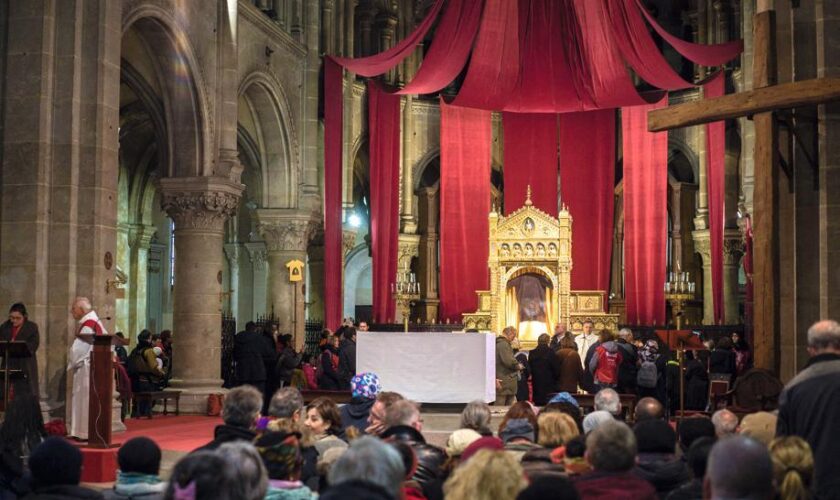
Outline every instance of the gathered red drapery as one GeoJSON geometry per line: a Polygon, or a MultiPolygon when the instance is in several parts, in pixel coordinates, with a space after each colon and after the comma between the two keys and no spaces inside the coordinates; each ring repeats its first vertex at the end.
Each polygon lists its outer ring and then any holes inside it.
{"type": "Polygon", "coordinates": [[[461,322],[461,314],[477,310],[477,290],[487,290],[489,275],[487,264],[488,254],[488,215],[490,208],[490,159],[492,135],[490,112],[448,105],[441,100],[441,148],[440,215],[441,227],[440,243],[441,249],[440,272],[440,319],[461,322]]]}
{"type": "Polygon", "coordinates": [[[324,115],[325,128],[324,135],[324,199],[323,203],[324,217],[324,259],[325,327],[335,330],[340,325],[343,307],[342,298],[343,257],[342,252],[342,130],[343,98],[341,90],[343,70],[329,56],[324,61],[324,77],[326,82],[338,82],[332,92],[325,92],[324,115]]]}
{"type": "MultiPolygon", "coordinates": [[[[723,324],[725,320],[725,314],[723,298],[723,237],[725,222],[725,121],[719,121],[707,124],[707,176],[708,206],[710,241],[712,290],[714,320],[716,324],[723,324]]],[[[725,81],[723,73],[719,73],[704,85],[704,98],[709,99],[722,96],[725,92],[725,81]]]]}
{"type": "Polygon", "coordinates": [[[615,148],[615,109],[564,114],[560,116],[560,163],[562,203],[567,206],[573,220],[572,231],[572,261],[571,286],[573,290],[609,290],[614,208],[615,148]]]}
{"type": "Polygon", "coordinates": [[[664,289],[666,269],[667,220],[667,132],[650,133],[647,129],[647,112],[667,105],[667,96],[659,102],[649,105],[622,108],[623,158],[625,287],[627,323],[632,324],[663,325],[665,321],[665,308],[664,289]]]}
{"type": "Polygon", "coordinates": [[[553,216],[557,215],[557,116],[553,114],[526,114],[505,112],[502,116],[504,131],[504,211],[506,216],[524,205],[528,185],[531,189],[531,199],[534,206],[553,216]]]}
{"type": "Polygon", "coordinates": [[[372,267],[372,300],[374,321],[385,322],[395,319],[395,304],[390,287],[396,281],[399,223],[399,172],[400,150],[400,96],[387,93],[374,81],[370,80],[368,84],[369,142],[370,180],[370,208],[372,267]]]}

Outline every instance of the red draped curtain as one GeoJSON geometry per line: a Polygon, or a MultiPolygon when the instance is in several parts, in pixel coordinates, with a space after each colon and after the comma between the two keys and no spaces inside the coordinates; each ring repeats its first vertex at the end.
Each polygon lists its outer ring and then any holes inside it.
{"type": "Polygon", "coordinates": [[[324,139],[324,219],[325,327],[336,330],[341,322],[343,304],[342,295],[343,262],[342,249],[342,135],[343,105],[342,84],[343,72],[341,67],[327,56],[324,60],[324,78],[328,89],[324,97],[324,120],[325,124],[324,139]]]}
{"type": "MultiPolygon", "coordinates": [[[[723,324],[724,320],[723,283],[723,237],[725,221],[725,121],[720,121],[707,124],[707,180],[711,263],[712,293],[714,318],[715,324],[723,324]]],[[[725,82],[723,73],[718,73],[714,78],[704,85],[704,97],[708,99],[724,96],[725,82]]]]}
{"type": "Polygon", "coordinates": [[[615,109],[564,114],[560,116],[560,162],[562,203],[566,205],[573,219],[573,233],[571,286],[573,290],[609,290],[614,208],[615,136],[615,109]]]}
{"type": "Polygon", "coordinates": [[[490,208],[490,159],[492,137],[490,112],[444,104],[442,99],[440,103],[441,125],[441,157],[440,206],[441,235],[440,288],[440,316],[442,320],[461,321],[461,314],[477,310],[477,291],[488,289],[489,271],[487,266],[488,252],[488,215],[490,208]]]}
{"type": "Polygon", "coordinates": [[[368,85],[369,140],[370,174],[370,207],[372,266],[372,299],[374,321],[383,322],[395,320],[395,305],[390,288],[396,277],[399,223],[399,171],[400,149],[400,99],[398,95],[386,93],[375,81],[369,80],[368,85]]]}
{"type": "Polygon", "coordinates": [[[526,114],[504,112],[502,116],[502,122],[504,129],[504,213],[507,215],[523,206],[528,185],[531,189],[531,198],[534,206],[553,216],[557,215],[557,114],[526,114]]]}
{"type": "Polygon", "coordinates": [[[624,207],[624,244],[626,313],[628,324],[663,325],[665,321],[664,287],[666,275],[667,213],[667,132],[652,133],[647,131],[647,115],[649,111],[667,106],[667,96],[656,104],[622,108],[624,207]]]}

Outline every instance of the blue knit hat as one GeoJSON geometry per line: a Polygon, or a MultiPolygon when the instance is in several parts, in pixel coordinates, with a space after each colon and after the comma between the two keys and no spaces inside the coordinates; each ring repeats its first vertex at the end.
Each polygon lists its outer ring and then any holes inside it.
{"type": "Polygon", "coordinates": [[[351,385],[352,397],[371,400],[376,398],[381,389],[380,381],[377,375],[371,372],[359,373],[351,379],[351,385]]]}
{"type": "Polygon", "coordinates": [[[550,403],[569,403],[579,408],[579,404],[575,398],[571,394],[567,392],[560,392],[551,398],[550,403]]]}

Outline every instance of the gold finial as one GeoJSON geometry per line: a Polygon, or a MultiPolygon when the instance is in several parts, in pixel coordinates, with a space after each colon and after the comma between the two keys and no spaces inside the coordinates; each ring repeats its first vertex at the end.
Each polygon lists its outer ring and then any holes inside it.
{"type": "Polygon", "coordinates": [[[532,206],[531,193],[531,188],[530,184],[528,185],[527,186],[526,195],[526,199],[524,205],[527,206],[532,206]]]}

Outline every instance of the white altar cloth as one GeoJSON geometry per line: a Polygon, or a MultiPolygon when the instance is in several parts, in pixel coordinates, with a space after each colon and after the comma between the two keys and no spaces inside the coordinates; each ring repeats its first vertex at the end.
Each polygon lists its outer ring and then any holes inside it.
{"type": "Polygon", "coordinates": [[[383,390],[397,392],[414,401],[428,403],[466,403],[474,400],[495,401],[495,335],[488,333],[412,332],[358,332],[357,337],[357,373],[372,372],[379,376],[383,390]]]}

